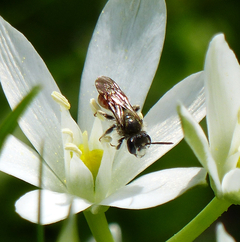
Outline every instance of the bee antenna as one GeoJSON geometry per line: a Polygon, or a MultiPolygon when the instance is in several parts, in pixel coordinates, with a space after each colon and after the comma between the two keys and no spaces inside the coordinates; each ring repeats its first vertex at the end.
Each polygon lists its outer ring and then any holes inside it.
{"type": "Polygon", "coordinates": [[[166,145],[170,145],[174,143],[172,142],[152,142],[148,143],[145,144],[155,144],[166,145]]]}

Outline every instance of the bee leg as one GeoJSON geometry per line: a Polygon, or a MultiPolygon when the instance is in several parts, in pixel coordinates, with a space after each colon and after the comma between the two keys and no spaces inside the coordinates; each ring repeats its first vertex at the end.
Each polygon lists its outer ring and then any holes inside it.
{"type": "Polygon", "coordinates": [[[105,112],[101,110],[97,110],[96,114],[95,112],[94,115],[96,117],[97,117],[101,120],[106,119],[111,120],[115,120],[115,117],[106,113],[105,112]]]}
{"type": "Polygon", "coordinates": [[[93,97],[90,101],[90,106],[93,112],[95,117],[97,117],[101,120],[105,120],[106,119],[111,120],[115,120],[115,117],[104,112],[104,110],[103,112],[101,108],[97,103],[93,97]]]}
{"type": "Polygon", "coordinates": [[[123,141],[125,138],[123,137],[118,140],[118,145],[116,147],[117,150],[119,150],[121,146],[123,141]]]}
{"type": "Polygon", "coordinates": [[[109,134],[118,126],[115,124],[110,127],[110,128],[105,131],[105,132],[99,139],[100,143],[102,141],[111,142],[111,140],[112,140],[110,136],[107,135],[109,134]]]}

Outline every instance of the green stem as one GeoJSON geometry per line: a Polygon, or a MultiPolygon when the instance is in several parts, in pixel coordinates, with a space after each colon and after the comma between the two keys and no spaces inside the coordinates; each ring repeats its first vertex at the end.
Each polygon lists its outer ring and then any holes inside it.
{"type": "Polygon", "coordinates": [[[114,242],[114,240],[111,233],[109,229],[108,223],[106,218],[105,213],[92,214],[90,211],[84,211],[84,215],[86,219],[92,233],[94,237],[97,242],[114,242]]]}
{"type": "Polygon", "coordinates": [[[167,241],[168,242],[191,242],[195,239],[213,223],[222,213],[226,211],[231,204],[230,202],[224,200],[220,200],[216,197],[212,199],[212,200],[195,218],[191,221],[181,230],[167,241]]]}

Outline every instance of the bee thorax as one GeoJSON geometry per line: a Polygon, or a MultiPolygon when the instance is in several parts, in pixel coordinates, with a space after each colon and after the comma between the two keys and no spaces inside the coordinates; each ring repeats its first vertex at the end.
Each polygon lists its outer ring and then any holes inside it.
{"type": "Polygon", "coordinates": [[[133,118],[132,116],[126,115],[125,120],[125,125],[123,129],[124,133],[128,135],[137,134],[142,130],[142,120],[133,118]]]}

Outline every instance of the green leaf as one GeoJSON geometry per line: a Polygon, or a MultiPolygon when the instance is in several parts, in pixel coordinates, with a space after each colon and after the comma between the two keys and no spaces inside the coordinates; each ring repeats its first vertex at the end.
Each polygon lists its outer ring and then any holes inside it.
{"type": "Polygon", "coordinates": [[[39,87],[41,86],[35,86],[24,98],[9,115],[2,123],[0,126],[0,151],[7,135],[13,132],[16,127],[18,123],[17,122],[20,116],[22,115],[33,99],[39,92],[41,88],[39,87]]]}

